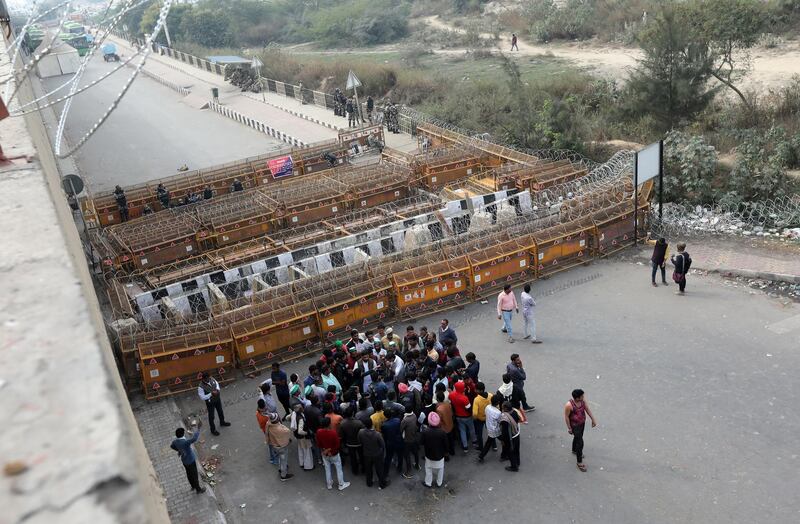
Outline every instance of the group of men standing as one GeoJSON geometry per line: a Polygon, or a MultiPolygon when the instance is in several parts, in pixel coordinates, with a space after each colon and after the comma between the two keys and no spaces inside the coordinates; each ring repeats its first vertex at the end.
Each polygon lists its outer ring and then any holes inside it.
{"type": "MultiPolygon", "coordinates": [[[[348,117],[348,127],[356,127],[360,123],[367,123],[361,113],[361,109],[354,96],[347,97],[338,87],[333,94],[334,110],[336,116],[348,117]]],[[[370,123],[372,121],[372,112],[374,108],[374,102],[371,96],[368,96],[366,103],[367,117],[370,123]]]]}
{"type": "MultiPolygon", "coordinates": [[[[364,475],[367,487],[388,488],[393,467],[402,478],[413,479],[416,471],[425,469],[421,481],[426,487],[443,486],[445,463],[455,456],[457,443],[465,456],[474,449],[479,464],[501,444],[500,462],[507,462],[506,471],[519,472],[521,461],[521,429],[535,407],[529,403],[525,390],[527,374],[519,353],[511,354],[498,387],[491,394],[480,377],[481,367],[473,351],[462,355],[457,334],[447,319],[442,319],[437,332],[408,325],[402,337],[389,327],[379,324],[376,331],[351,331],[350,338],[325,349],[304,378],[284,373],[276,362],[269,377],[260,384],[255,416],[268,446],[270,463],[277,467],[280,481],[289,480],[289,445],[296,441],[298,466],[306,472],[323,465],[327,489],[343,490],[350,486],[344,475],[344,464],[349,461],[351,476],[364,475]]],[[[576,455],[578,470],[587,471],[583,461],[583,436],[587,415],[597,425],[581,389],[576,389],[564,408],[564,420],[573,439],[572,452],[576,455]]],[[[197,392],[207,406],[211,432],[216,436],[215,414],[223,426],[229,426],[224,417],[217,381],[205,374],[197,392]]],[[[497,308],[509,337],[513,340],[510,311],[519,310],[512,290],[508,286],[498,295],[497,308]]],[[[530,286],[525,286],[522,301],[526,338],[536,340],[530,286]]],[[[189,455],[184,450],[198,436],[187,439],[181,434],[172,445],[183,457],[189,455]]],[[[195,487],[196,472],[187,467],[190,483],[195,487]]]]}

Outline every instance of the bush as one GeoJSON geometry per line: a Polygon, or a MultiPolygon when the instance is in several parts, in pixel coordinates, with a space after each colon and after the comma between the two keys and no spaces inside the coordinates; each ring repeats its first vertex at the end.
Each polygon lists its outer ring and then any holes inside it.
{"type": "Polygon", "coordinates": [[[310,19],[309,36],[327,46],[359,46],[380,44],[394,41],[408,34],[407,16],[408,18],[408,7],[404,4],[398,4],[389,0],[352,0],[315,12],[310,19]]]}
{"type": "Polygon", "coordinates": [[[434,54],[431,50],[422,46],[413,46],[404,50],[401,54],[402,59],[410,68],[418,68],[422,66],[420,60],[424,57],[434,54]]]}
{"type": "Polygon", "coordinates": [[[665,200],[670,201],[701,203],[709,203],[713,198],[712,184],[716,174],[717,166],[717,154],[715,148],[707,144],[703,137],[676,131],[670,131],[664,139],[664,158],[665,168],[664,186],[665,200]]]}
{"type": "Polygon", "coordinates": [[[764,200],[783,197],[792,192],[792,184],[785,172],[786,167],[797,164],[798,152],[792,144],[797,142],[791,139],[781,126],[774,126],[765,132],[756,130],[743,131],[739,135],[739,144],[737,148],[737,161],[731,173],[727,188],[726,201],[733,203],[744,203],[756,200],[764,200]]]}
{"type": "Polygon", "coordinates": [[[587,0],[568,0],[563,7],[559,7],[551,0],[543,0],[535,10],[540,13],[540,17],[535,18],[530,32],[533,37],[542,42],[559,39],[586,39],[594,36],[594,8],[587,0]]]}

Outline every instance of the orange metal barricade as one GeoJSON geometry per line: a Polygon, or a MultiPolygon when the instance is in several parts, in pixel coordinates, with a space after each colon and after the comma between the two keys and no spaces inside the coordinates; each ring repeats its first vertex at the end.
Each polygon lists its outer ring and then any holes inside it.
{"type": "Polygon", "coordinates": [[[346,289],[342,289],[328,296],[315,299],[323,342],[327,344],[336,339],[346,339],[352,329],[357,329],[361,332],[375,326],[380,322],[388,320],[392,313],[393,288],[391,279],[387,277],[379,277],[346,289]]]}
{"type": "Polygon", "coordinates": [[[304,356],[315,349],[319,341],[319,333],[318,318],[313,302],[304,300],[304,302],[278,309],[232,324],[230,330],[234,339],[237,357],[241,368],[244,372],[253,372],[263,370],[274,362],[280,362],[304,356]]]}
{"type": "Polygon", "coordinates": [[[491,247],[472,253],[468,257],[472,267],[472,275],[475,298],[483,298],[494,294],[503,288],[506,284],[515,285],[519,283],[535,279],[536,275],[535,267],[531,267],[531,250],[535,243],[533,236],[527,235],[518,239],[503,242],[491,247]]]}
{"type": "Polygon", "coordinates": [[[232,340],[228,328],[219,328],[212,330],[163,340],[137,343],[145,395],[149,400],[180,393],[194,389],[200,381],[202,372],[207,372],[223,383],[234,379],[231,373],[234,363],[232,340]]]}
{"type": "Polygon", "coordinates": [[[575,221],[557,225],[535,233],[532,235],[535,241],[531,254],[537,269],[537,278],[545,277],[586,262],[593,256],[595,230],[593,221],[589,218],[583,218],[575,221]]]}
{"type": "Polygon", "coordinates": [[[463,256],[453,259],[434,263],[401,272],[394,275],[395,291],[398,315],[402,318],[408,318],[464,304],[472,300],[471,273],[471,267],[467,257],[463,256]]]}

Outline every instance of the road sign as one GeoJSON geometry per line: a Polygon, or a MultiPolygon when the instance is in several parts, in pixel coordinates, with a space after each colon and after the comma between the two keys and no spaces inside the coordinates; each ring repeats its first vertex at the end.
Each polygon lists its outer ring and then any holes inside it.
{"type": "Polygon", "coordinates": [[[262,61],[257,57],[253,57],[252,60],[251,64],[251,68],[255,70],[259,70],[264,65],[262,61]]]}
{"type": "Polygon", "coordinates": [[[74,196],[81,193],[83,191],[84,185],[83,181],[78,175],[72,174],[67,174],[62,179],[62,184],[65,191],[69,196],[74,196]]]}
{"type": "Polygon", "coordinates": [[[346,86],[347,90],[353,89],[362,85],[360,81],[352,70],[350,70],[348,76],[346,86]]]}

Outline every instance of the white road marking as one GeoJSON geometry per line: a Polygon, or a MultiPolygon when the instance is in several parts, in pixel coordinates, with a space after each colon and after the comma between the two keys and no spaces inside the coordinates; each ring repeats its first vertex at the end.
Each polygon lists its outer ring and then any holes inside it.
{"type": "Polygon", "coordinates": [[[794,316],[772,324],[767,325],[766,328],[771,331],[775,333],[780,335],[788,333],[800,329],[800,314],[794,316]]]}

